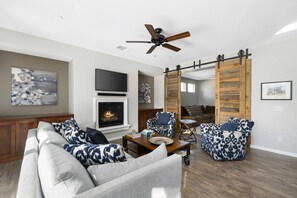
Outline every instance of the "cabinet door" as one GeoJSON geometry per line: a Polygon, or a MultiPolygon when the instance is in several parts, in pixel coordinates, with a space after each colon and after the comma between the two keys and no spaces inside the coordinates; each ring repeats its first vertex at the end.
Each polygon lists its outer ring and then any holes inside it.
{"type": "Polygon", "coordinates": [[[35,119],[28,119],[24,120],[16,121],[16,155],[19,156],[23,156],[26,142],[28,131],[29,129],[36,128],[37,126],[37,120],[35,119]]]}
{"type": "Polygon", "coordinates": [[[0,122],[0,160],[8,158],[11,158],[15,156],[15,134],[16,136],[15,129],[15,122],[0,122]]]}

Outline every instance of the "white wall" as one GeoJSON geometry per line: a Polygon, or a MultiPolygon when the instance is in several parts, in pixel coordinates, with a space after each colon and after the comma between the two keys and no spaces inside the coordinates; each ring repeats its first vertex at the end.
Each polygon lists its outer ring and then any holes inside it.
{"type": "Polygon", "coordinates": [[[215,80],[202,80],[197,82],[197,87],[198,105],[208,105],[215,106],[215,93],[216,89],[215,84],[215,80]]]}
{"type": "Polygon", "coordinates": [[[155,76],[154,79],[154,108],[164,108],[164,76],[163,74],[161,75],[155,76]]]}
{"type": "Polygon", "coordinates": [[[297,88],[297,63],[296,59],[297,55],[297,38],[285,40],[251,49],[252,57],[252,119],[256,122],[252,133],[252,146],[259,148],[287,154],[297,156],[297,132],[296,128],[297,116],[297,102],[296,98],[297,88]],[[285,81],[288,80],[293,80],[293,99],[288,101],[279,101],[275,100],[273,101],[261,100],[260,95],[261,91],[260,87],[262,82],[285,81]],[[275,107],[282,110],[280,111],[274,111],[275,107]]]}
{"type": "MultiPolygon", "coordinates": [[[[128,93],[127,95],[129,99],[129,122],[133,128],[138,128],[138,70],[148,73],[158,75],[162,75],[163,69],[137,62],[93,51],[64,44],[57,42],[36,37],[0,28],[0,49],[10,51],[50,58],[61,60],[65,60],[70,62],[69,77],[70,82],[69,85],[70,111],[75,114],[75,117],[79,124],[85,126],[95,127],[93,116],[93,99],[96,95],[94,84],[95,84],[94,74],[95,68],[98,68],[128,73],[128,93]]],[[[110,140],[123,134],[124,132],[107,135],[110,140]]]]}

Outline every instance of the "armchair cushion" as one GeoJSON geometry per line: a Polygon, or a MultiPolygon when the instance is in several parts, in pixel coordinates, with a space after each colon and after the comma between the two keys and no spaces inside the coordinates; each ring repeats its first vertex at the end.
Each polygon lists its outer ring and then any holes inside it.
{"type": "Polygon", "coordinates": [[[156,120],[158,125],[168,125],[170,120],[170,114],[166,113],[162,113],[164,112],[157,114],[157,118],[156,120]]]}
{"type": "Polygon", "coordinates": [[[239,126],[239,124],[237,123],[228,123],[230,122],[226,123],[222,125],[220,126],[222,127],[220,127],[222,131],[237,131],[239,126]]]}

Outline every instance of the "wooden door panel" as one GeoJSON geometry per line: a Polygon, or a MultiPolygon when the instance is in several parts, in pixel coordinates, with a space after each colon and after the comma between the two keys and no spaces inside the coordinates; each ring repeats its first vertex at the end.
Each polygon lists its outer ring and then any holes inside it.
{"type": "Polygon", "coordinates": [[[178,125],[179,127],[179,122],[181,118],[181,97],[180,90],[181,76],[181,72],[179,71],[175,71],[177,72],[170,72],[164,75],[164,94],[165,98],[164,105],[164,111],[177,113],[176,114],[177,127],[178,125]]]}
{"type": "Polygon", "coordinates": [[[36,128],[37,126],[37,120],[35,119],[26,119],[28,120],[24,120],[16,121],[16,132],[17,130],[16,137],[16,155],[18,156],[22,156],[24,152],[26,141],[29,128],[30,129],[36,128]]]}
{"type": "Polygon", "coordinates": [[[250,83],[250,76],[251,60],[243,60],[241,65],[239,59],[235,60],[223,62],[220,63],[220,67],[216,64],[216,123],[219,124],[225,123],[229,117],[237,117],[250,119],[250,90],[251,92],[250,83]]]}
{"type": "Polygon", "coordinates": [[[15,156],[15,123],[13,122],[1,122],[0,125],[0,157],[1,161],[2,159],[11,158],[15,156]]]}

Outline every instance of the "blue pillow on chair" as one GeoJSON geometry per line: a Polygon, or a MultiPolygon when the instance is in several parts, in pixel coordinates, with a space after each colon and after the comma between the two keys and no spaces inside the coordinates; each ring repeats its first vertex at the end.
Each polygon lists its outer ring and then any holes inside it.
{"type": "Polygon", "coordinates": [[[240,124],[234,123],[226,123],[222,125],[221,125],[220,129],[223,131],[237,131],[238,127],[240,124]]]}
{"type": "Polygon", "coordinates": [[[160,125],[168,125],[168,124],[170,120],[170,114],[168,113],[158,113],[157,120],[157,124],[160,125]]]}

